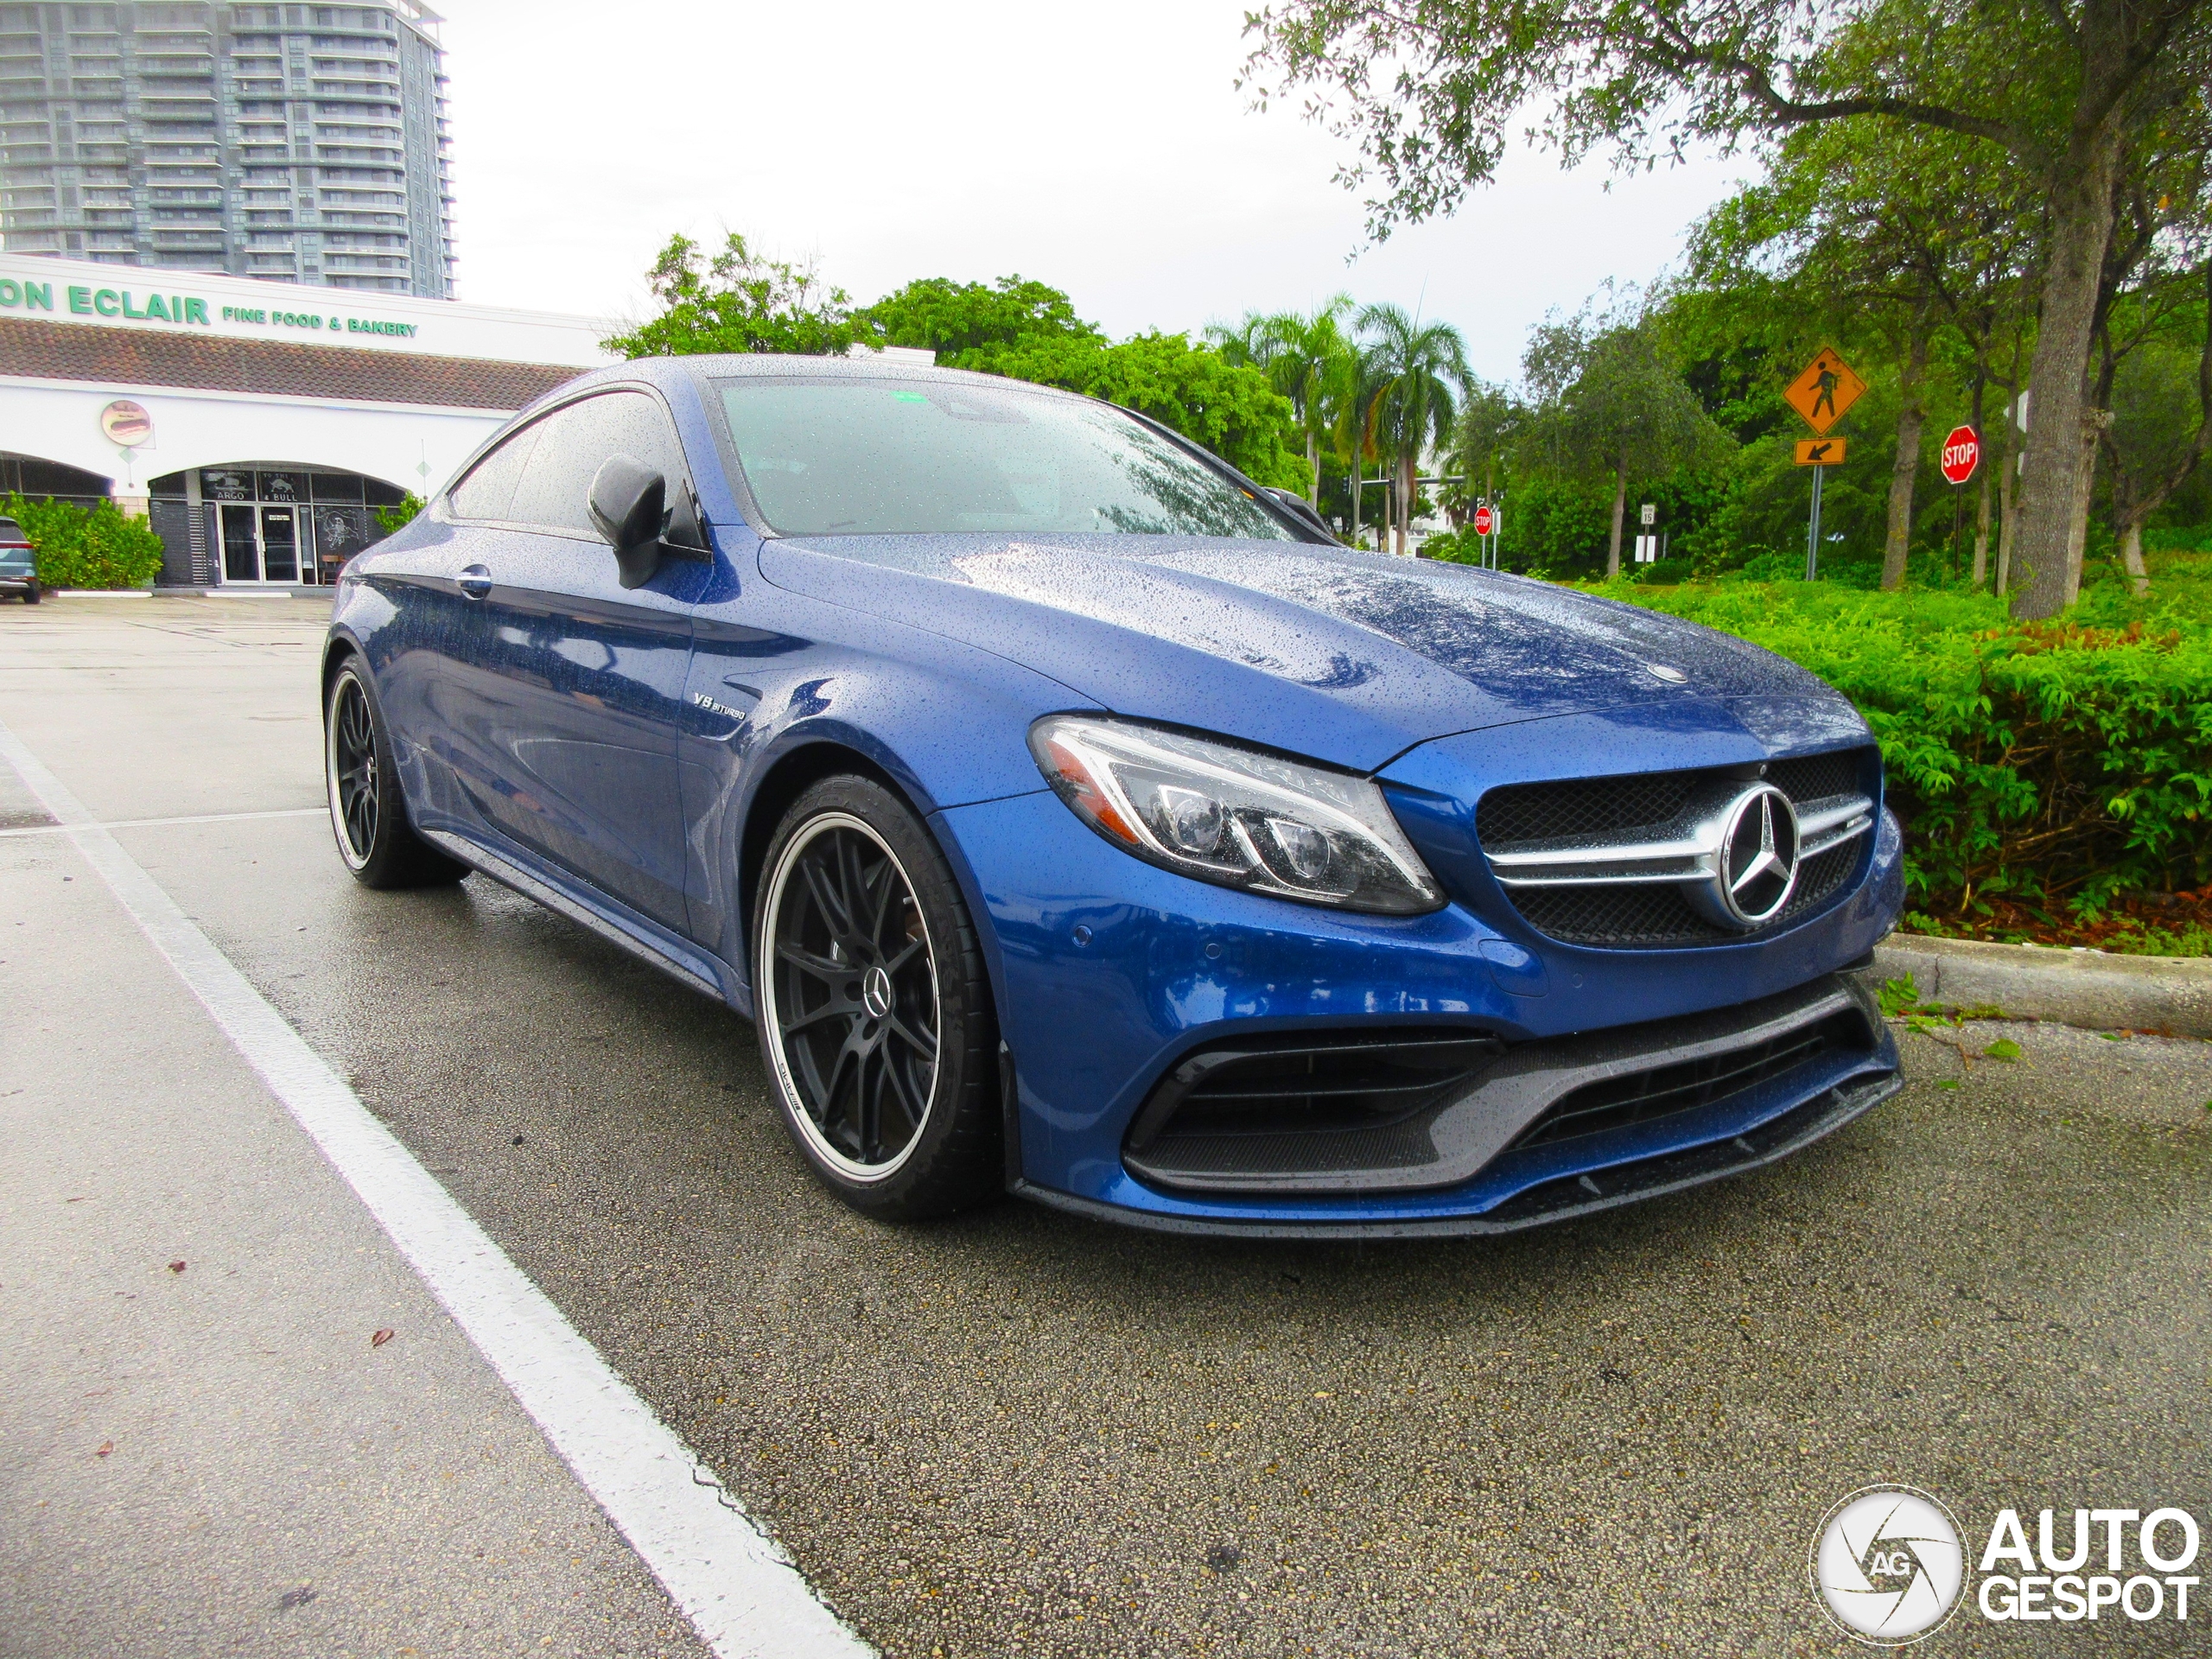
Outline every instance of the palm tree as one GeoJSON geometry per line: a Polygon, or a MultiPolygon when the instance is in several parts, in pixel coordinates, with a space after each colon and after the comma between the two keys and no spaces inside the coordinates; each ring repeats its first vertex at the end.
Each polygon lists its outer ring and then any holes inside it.
{"type": "Polygon", "coordinates": [[[1338,294],[1307,317],[1289,312],[1265,315],[1249,313],[1236,327],[1210,325],[1206,334],[1229,362],[1258,367],[1267,373],[1274,389],[1291,401],[1306,443],[1311,504],[1319,511],[1321,445],[1332,425],[1333,399],[1345,365],[1356,356],[1356,349],[1344,333],[1341,321],[1354,304],[1348,295],[1338,294]]]}
{"type": "Polygon", "coordinates": [[[1458,397],[1469,381],[1464,340],[1456,329],[1443,322],[1424,322],[1396,305],[1385,302],[1363,308],[1357,322],[1365,339],[1363,354],[1377,390],[1365,417],[1369,433],[1391,461],[1391,512],[1397,553],[1406,553],[1421,454],[1448,439],[1453,425],[1458,397]]]}

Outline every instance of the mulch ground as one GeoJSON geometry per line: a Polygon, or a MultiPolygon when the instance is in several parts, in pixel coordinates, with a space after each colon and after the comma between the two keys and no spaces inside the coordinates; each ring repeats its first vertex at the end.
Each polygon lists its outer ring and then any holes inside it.
{"type": "Polygon", "coordinates": [[[1936,918],[1943,937],[2094,949],[2139,954],[2145,934],[2185,935],[2194,928],[2201,938],[2212,938],[2212,885],[2190,892],[2138,895],[2122,901],[2094,922],[2082,922],[2066,915],[2056,916],[2027,905],[2000,899],[1988,901],[1988,913],[1961,924],[1948,917],[1936,918]]]}

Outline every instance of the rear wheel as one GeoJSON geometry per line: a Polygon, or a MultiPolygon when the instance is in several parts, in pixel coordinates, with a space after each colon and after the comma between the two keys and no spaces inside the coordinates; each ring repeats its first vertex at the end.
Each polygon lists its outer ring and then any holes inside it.
{"type": "Polygon", "coordinates": [[[927,830],[895,795],[870,779],[848,775],[811,787],[787,814],[767,854],[754,919],[754,987],[760,1044],[788,1128],[819,1177],[855,1208],[887,1219],[909,1219],[951,1212],[992,1192],[999,1170],[995,1022],[979,944],[950,868],[927,830]]]}
{"type": "Polygon", "coordinates": [[[410,824],[388,733],[360,658],[350,655],[332,678],[326,707],[326,766],[329,810],[339,850],[350,872],[366,887],[385,889],[448,884],[465,877],[469,868],[416,836],[410,824]]]}
{"type": "Polygon", "coordinates": [[[26,590],[23,595],[23,602],[28,605],[35,605],[40,602],[41,594],[37,586],[34,584],[26,590]]]}

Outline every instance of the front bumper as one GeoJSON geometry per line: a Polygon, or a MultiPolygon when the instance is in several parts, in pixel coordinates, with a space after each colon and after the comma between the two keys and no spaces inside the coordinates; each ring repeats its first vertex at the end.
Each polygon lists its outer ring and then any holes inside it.
{"type": "MultiPolygon", "coordinates": [[[[1208,1044],[1259,1036],[1365,1031],[1495,1037],[1510,1053],[1593,1056],[1631,1027],[1662,1036],[1644,1052],[1663,1065],[1669,1022],[1691,1044],[1771,998],[1853,997],[1835,970],[1866,956],[1893,923],[1902,899],[1899,836],[1886,816],[1859,871],[1831,904],[1798,926],[1741,944],[1687,950],[1597,950],[1546,941],[1455,903],[1425,917],[1344,915],[1199,884],[1130,859],[1079,823],[1054,795],[1040,792],[950,810],[940,816],[974,909],[989,917],[987,942],[1015,1085],[1014,1190],[1040,1201],[1141,1226],[1258,1236],[1499,1231],[1593,1210],[1756,1166],[1829,1132],[1896,1090],[1897,1050],[1877,1015],[1863,1047],[1834,1050],[1694,1109],[1530,1149],[1492,1135],[1486,1158],[1467,1154],[1480,1137],[1461,1136],[1457,1160],[1416,1180],[1203,1191],[1147,1173],[1128,1151],[1130,1127],[1169,1070],[1208,1044]]],[[[1461,1102],[1460,1129],[1484,1116],[1461,1102]]]]}

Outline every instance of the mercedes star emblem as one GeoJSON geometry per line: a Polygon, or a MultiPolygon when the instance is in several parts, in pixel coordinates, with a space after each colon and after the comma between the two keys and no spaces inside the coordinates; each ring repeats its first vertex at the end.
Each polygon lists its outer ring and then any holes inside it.
{"type": "Polygon", "coordinates": [[[1728,923],[1745,931],[1763,925],[1779,914],[1794,890],[1798,865],[1799,832],[1796,813],[1789,797],[1773,785],[1761,784],[1744,792],[1729,805],[1722,819],[1717,863],[1710,894],[1728,923]]]}

